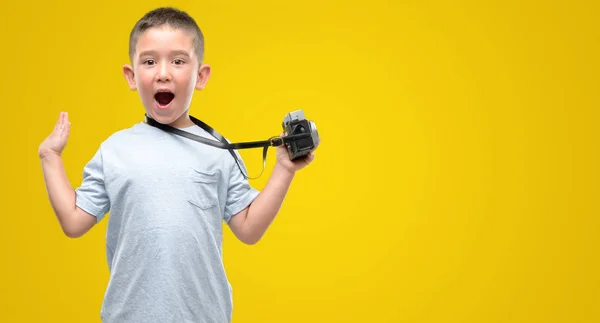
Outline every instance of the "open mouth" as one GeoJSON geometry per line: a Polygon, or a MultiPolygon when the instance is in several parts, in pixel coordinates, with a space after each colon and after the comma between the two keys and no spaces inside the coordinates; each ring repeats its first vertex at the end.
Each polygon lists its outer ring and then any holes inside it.
{"type": "Polygon", "coordinates": [[[154,97],[159,106],[164,107],[168,106],[172,101],[174,98],[174,93],[167,91],[161,91],[156,93],[154,97]]]}

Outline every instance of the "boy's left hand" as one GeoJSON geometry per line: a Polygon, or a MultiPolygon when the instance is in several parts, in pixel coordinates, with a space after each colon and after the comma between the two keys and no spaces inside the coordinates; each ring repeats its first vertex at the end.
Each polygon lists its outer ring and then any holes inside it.
{"type": "Polygon", "coordinates": [[[314,159],[314,154],[312,150],[304,159],[299,159],[291,162],[286,146],[284,145],[277,147],[276,148],[277,164],[284,167],[284,168],[293,173],[305,167],[311,163],[314,159]]]}

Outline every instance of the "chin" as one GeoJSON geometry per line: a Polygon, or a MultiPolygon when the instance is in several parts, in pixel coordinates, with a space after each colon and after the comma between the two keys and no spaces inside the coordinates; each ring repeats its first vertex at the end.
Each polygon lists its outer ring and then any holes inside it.
{"type": "Polygon", "coordinates": [[[185,111],[181,112],[176,110],[168,109],[169,110],[165,110],[151,109],[152,113],[148,115],[161,124],[170,124],[174,123],[182,117],[185,113],[185,111]]]}
{"type": "Polygon", "coordinates": [[[176,121],[177,119],[177,117],[173,115],[167,115],[167,116],[155,113],[151,114],[153,115],[150,115],[152,118],[160,123],[165,124],[170,124],[176,121]]]}

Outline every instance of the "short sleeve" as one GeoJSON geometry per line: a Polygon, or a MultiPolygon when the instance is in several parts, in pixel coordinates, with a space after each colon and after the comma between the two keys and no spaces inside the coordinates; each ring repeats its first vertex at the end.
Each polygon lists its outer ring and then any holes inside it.
{"type": "Polygon", "coordinates": [[[241,168],[247,176],[247,171],[244,163],[237,150],[236,153],[240,167],[237,166],[239,165],[233,159],[230,171],[225,210],[224,221],[228,223],[233,216],[243,210],[251,204],[258,195],[259,191],[252,187],[250,185],[240,170],[241,168]]]}
{"type": "Polygon", "coordinates": [[[82,182],[80,186],[75,190],[76,194],[76,205],[88,213],[95,216],[98,222],[103,219],[103,218],[110,209],[110,204],[108,195],[105,186],[101,148],[100,148],[84,168],[82,182]]]}

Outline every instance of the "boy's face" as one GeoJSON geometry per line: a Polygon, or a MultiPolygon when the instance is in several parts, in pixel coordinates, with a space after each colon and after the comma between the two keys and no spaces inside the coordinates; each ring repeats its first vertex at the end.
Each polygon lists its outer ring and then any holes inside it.
{"type": "Polygon", "coordinates": [[[149,29],[140,35],[138,39],[132,65],[124,65],[123,71],[131,90],[138,91],[147,114],[159,122],[180,128],[192,125],[188,111],[195,89],[200,90],[204,88],[210,75],[210,67],[206,65],[200,65],[195,51],[192,35],[184,30],[164,26],[149,29]]]}

